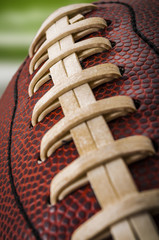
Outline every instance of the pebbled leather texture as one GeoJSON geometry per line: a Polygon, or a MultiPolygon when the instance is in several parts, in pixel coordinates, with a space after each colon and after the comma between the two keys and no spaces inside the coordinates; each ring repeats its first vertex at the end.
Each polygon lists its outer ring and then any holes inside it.
{"type": "MultiPolygon", "coordinates": [[[[57,173],[71,162],[77,158],[78,154],[73,142],[67,143],[60,148],[49,158],[43,164],[38,164],[41,138],[49,128],[58,122],[64,116],[60,107],[45,117],[42,122],[38,123],[33,129],[30,123],[33,108],[35,104],[52,86],[52,81],[45,83],[30,99],[28,95],[28,86],[33,76],[29,76],[29,65],[30,59],[27,57],[25,61],[13,78],[0,101],[0,212],[0,239],[51,239],[66,240],[71,238],[71,235],[75,229],[93,215],[100,209],[90,185],[85,186],[69,195],[62,201],[57,203],[56,206],[50,206],[48,201],[50,184],[51,180],[57,173]]],[[[116,44],[110,51],[94,55],[81,62],[84,69],[102,63],[109,62],[123,67],[125,71],[122,78],[110,82],[98,87],[93,90],[97,100],[117,95],[127,95],[138,101],[139,105],[137,112],[110,122],[109,125],[115,139],[121,138],[133,135],[146,135],[154,141],[155,145],[159,147],[159,62],[157,45],[159,47],[159,33],[158,26],[159,2],[156,0],[147,1],[125,0],[114,2],[103,1],[97,3],[98,9],[86,15],[86,17],[98,16],[107,20],[111,20],[111,24],[105,29],[89,36],[104,36],[116,44]]],[[[159,188],[159,150],[155,156],[130,165],[129,168],[137,186],[140,191],[151,189],[159,188]]],[[[155,216],[155,221],[159,227],[159,216],[155,216]]]]}

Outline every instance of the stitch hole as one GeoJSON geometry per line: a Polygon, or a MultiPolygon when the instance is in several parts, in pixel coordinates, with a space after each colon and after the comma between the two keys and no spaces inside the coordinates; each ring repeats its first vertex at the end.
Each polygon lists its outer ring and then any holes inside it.
{"type": "Polygon", "coordinates": [[[122,66],[118,66],[120,72],[123,77],[124,71],[125,73],[125,68],[122,66]]]}
{"type": "Polygon", "coordinates": [[[32,123],[31,122],[30,120],[29,128],[32,129],[33,127],[32,123]]]}
{"type": "Polygon", "coordinates": [[[106,22],[108,27],[112,24],[112,21],[110,20],[105,19],[106,22]]]}
{"type": "Polygon", "coordinates": [[[37,157],[37,163],[40,164],[42,163],[42,159],[41,161],[40,156],[39,154],[37,157]]]}
{"type": "Polygon", "coordinates": [[[141,102],[137,99],[133,99],[136,109],[139,109],[141,105],[141,102]]]}
{"type": "Polygon", "coordinates": [[[112,47],[113,49],[116,45],[116,42],[112,41],[110,41],[112,47]]]}
{"type": "Polygon", "coordinates": [[[153,146],[156,152],[158,152],[159,148],[158,143],[153,139],[151,139],[153,146]]]}
{"type": "Polygon", "coordinates": [[[37,162],[39,165],[42,163],[41,159],[38,159],[37,162]]]}
{"type": "Polygon", "coordinates": [[[51,196],[47,196],[46,201],[47,205],[50,206],[51,206],[50,197],[51,196]]]}

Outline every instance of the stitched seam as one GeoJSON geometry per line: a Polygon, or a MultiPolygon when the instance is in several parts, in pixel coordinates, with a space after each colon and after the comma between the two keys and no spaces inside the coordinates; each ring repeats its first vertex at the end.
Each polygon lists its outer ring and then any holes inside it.
{"type": "Polygon", "coordinates": [[[12,133],[14,122],[16,112],[17,108],[18,100],[18,81],[23,68],[26,63],[27,59],[23,64],[17,76],[14,89],[14,97],[15,103],[13,111],[12,118],[10,126],[9,136],[8,147],[8,159],[9,175],[12,192],[14,196],[14,198],[18,207],[20,211],[20,212],[24,218],[28,225],[32,230],[32,232],[36,239],[41,239],[38,232],[34,227],[27,214],[25,210],[18,194],[14,183],[14,179],[12,171],[11,160],[11,153],[12,137],[12,133]]]}
{"type": "Polygon", "coordinates": [[[98,5],[101,4],[120,4],[126,6],[129,10],[129,11],[131,18],[131,22],[133,30],[146,44],[148,44],[151,49],[153,49],[156,54],[159,55],[159,48],[152,42],[143,34],[140,31],[137,27],[136,22],[136,18],[134,9],[128,4],[121,2],[109,1],[111,2],[95,2],[94,4],[98,5]]]}

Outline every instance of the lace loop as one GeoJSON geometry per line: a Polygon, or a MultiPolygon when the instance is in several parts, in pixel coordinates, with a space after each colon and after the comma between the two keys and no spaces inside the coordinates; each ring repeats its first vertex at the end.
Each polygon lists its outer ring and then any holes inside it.
{"type": "Polygon", "coordinates": [[[44,64],[36,74],[33,78],[29,86],[29,96],[32,96],[33,92],[33,90],[36,84],[40,79],[48,70],[51,66],[55,64],[59,61],[65,58],[75,52],[78,53],[79,53],[85,50],[92,49],[97,49],[97,53],[98,52],[98,48],[100,52],[102,48],[104,50],[109,50],[111,47],[109,40],[101,37],[97,37],[85,40],[84,40],[74,44],[73,46],[69,46],[69,47],[70,48],[66,49],[59,54],[55,55],[56,56],[52,59],[47,60],[44,64]]]}
{"type": "Polygon", "coordinates": [[[97,8],[96,7],[96,6],[92,4],[73,4],[59,9],[57,10],[48,17],[43,23],[41,27],[33,40],[33,41],[30,47],[29,52],[30,57],[32,57],[35,52],[35,50],[36,46],[41,39],[45,36],[45,33],[49,27],[55,23],[57,21],[63,17],[67,15],[68,16],[74,16],[80,12],[84,14],[97,8]]]}
{"type": "MultiPolygon", "coordinates": [[[[112,120],[120,116],[124,116],[131,112],[135,111],[135,107],[133,102],[130,97],[124,96],[117,96],[106,99],[103,99],[96,102],[85,107],[77,109],[73,116],[71,115],[73,114],[68,115],[62,119],[47,132],[43,138],[41,142],[41,147],[40,156],[42,161],[44,161],[47,155],[48,158],[51,155],[55,149],[54,145],[58,141],[64,136],[67,135],[68,131],[69,131],[77,126],[82,123],[96,117],[102,115],[100,114],[104,115],[107,122],[112,120]]],[[[62,145],[62,140],[61,143],[62,145]]]]}
{"type": "Polygon", "coordinates": [[[100,234],[104,231],[109,231],[109,226],[113,226],[116,223],[134,215],[134,214],[138,214],[143,212],[147,210],[154,212],[154,210],[159,209],[159,190],[151,190],[147,191],[144,191],[141,193],[130,194],[130,195],[120,200],[119,200],[114,204],[109,206],[103,210],[99,212],[88,221],[86,222],[78,228],[75,232],[72,237],[72,240],[80,240],[81,234],[82,234],[83,239],[94,239],[94,237],[100,234]]]}
{"type": "MultiPolygon", "coordinates": [[[[95,17],[97,18],[85,19],[70,25],[60,32],[58,35],[56,34],[50,39],[45,41],[40,47],[35,54],[32,59],[30,63],[30,74],[32,74],[35,69],[35,64],[40,57],[46,52],[48,48],[59,40],[71,34],[81,33],[80,32],[82,31],[83,33],[83,28],[85,29],[84,32],[86,33],[81,36],[84,37],[84,35],[88,35],[88,33],[91,33],[90,29],[93,28],[93,32],[95,27],[96,31],[100,30],[98,29],[102,29],[106,26],[106,22],[103,19],[99,18],[95,17]],[[87,31],[85,30],[89,30],[89,32],[87,31]]],[[[77,40],[77,35],[74,36],[76,36],[75,40],[77,40]]]]}
{"type": "MultiPolygon", "coordinates": [[[[75,88],[76,87],[80,86],[85,83],[89,83],[92,88],[104,82],[107,82],[120,77],[121,76],[118,67],[112,64],[111,64],[105,63],[107,64],[103,64],[99,65],[83,70],[79,76],[79,74],[75,74],[65,80],[64,83],[53,86],[36,104],[33,110],[32,119],[32,125],[34,126],[36,123],[41,121],[45,116],[47,114],[51,111],[55,109],[57,105],[57,101],[60,96],[65,93],[75,88]]],[[[46,79],[49,79],[49,75],[45,76],[46,79]]]]}
{"type": "MultiPolygon", "coordinates": [[[[125,139],[121,139],[106,145],[98,149],[88,153],[85,155],[80,157],[73,162],[65,168],[58,174],[53,179],[50,186],[52,195],[50,196],[51,204],[56,204],[57,200],[61,200],[68,194],[74,190],[79,188],[82,186],[78,183],[82,180],[80,179],[86,178],[86,173],[92,169],[102,164],[105,164],[117,158],[121,157],[125,159],[126,163],[130,164],[131,163],[139,160],[146,156],[150,156],[154,154],[154,149],[150,141],[147,137],[143,136],[132,136],[125,139]]],[[[88,184],[88,178],[87,181],[88,184]]]]}

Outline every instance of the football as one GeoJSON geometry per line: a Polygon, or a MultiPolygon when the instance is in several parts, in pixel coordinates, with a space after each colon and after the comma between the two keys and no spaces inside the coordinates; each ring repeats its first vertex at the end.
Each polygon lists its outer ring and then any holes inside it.
{"type": "Polygon", "coordinates": [[[28,55],[12,79],[0,100],[0,239],[7,240],[70,240],[102,240],[106,239],[123,240],[159,240],[159,145],[159,38],[159,0],[147,0],[139,1],[135,0],[109,1],[105,0],[93,3],[75,4],[62,7],[51,14],[40,27],[28,50],[28,55]]]}

